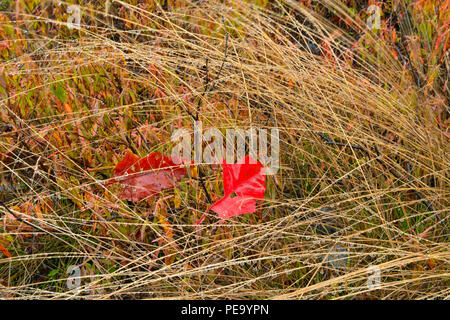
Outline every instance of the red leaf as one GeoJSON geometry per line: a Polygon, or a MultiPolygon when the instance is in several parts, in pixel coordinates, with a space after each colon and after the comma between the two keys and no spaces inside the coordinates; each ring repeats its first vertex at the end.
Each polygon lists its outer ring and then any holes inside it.
{"type": "Polygon", "coordinates": [[[265,177],[261,163],[254,161],[251,157],[247,156],[236,164],[223,163],[223,176],[225,196],[211,207],[211,210],[215,211],[223,219],[247,213],[254,213],[256,209],[255,205],[256,199],[263,199],[266,188],[265,185],[265,177]],[[233,193],[237,196],[232,197],[233,193]]]}
{"type": "Polygon", "coordinates": [[[12,256],[10,252],[1,244],[0,245],[0,251],[2,251],[5,256],[11,258],[12,256]]]}
{"type": "Polygon", "coordinates": [[[175,182],[180,180],[186,173],[186,169],[175,164],[171,158],[165,156],[158,152],[153,153],[141,159],[136,155],[129,151],[124,159],[117,164],[114,170],[114,179],[107,183],[120,182],[124,188],[119,196],[122,199],[128,200],[136,202],[143,198],[155,195],[165,189],[173,187],[175,182]]]}

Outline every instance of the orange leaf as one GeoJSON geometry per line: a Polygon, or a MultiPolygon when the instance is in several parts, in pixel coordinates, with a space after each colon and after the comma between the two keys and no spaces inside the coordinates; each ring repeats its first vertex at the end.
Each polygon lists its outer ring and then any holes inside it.
{"type": "Polygon", "coordinates": [[[68,113],[72,114],[73,112],[73,111],[69,104],[65,103],[63,105],[64,110],[68,113]]]}
{"type": "Polygon", "coordinates": [[[6,257],[12,258],[12,256],[10,252],[1,244],[0,245],[0,252],[1,250],[6,257]]]}

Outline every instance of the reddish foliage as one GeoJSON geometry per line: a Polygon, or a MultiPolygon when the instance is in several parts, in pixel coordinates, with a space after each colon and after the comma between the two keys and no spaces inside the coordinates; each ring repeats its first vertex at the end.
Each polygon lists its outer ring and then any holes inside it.
{"type": "Polygon", "coordinates": [[[10,252],[1,244],[0,245],[0,252],[1,250],[6,257],[11,258],[12,256],[10,252]]]}
{"type": "Polygon", "coordinates": [[[170,158],[165,156],[158,152],[153,153],[141,159],[136,155],[128,151],[124,159],[117,164],[114,170],[114,178],[108,184],[115,182],[120,182],[123,187],[123,192],[118,196],[122,199],[128,200],[136,202],[146,197],[153,196],[165,189],[173,187],[175,182],[179,181],[187,173],[185,168],[175,164],[170,158]]]}
{"type": "Polygon", "coordinates": [[[265,183],[265,177],[261,163],[254,161],[251,157],[247,156],[236,164],[223,163],[223,176],[225,196],[211,207],[211,210],[215,211],[223,219],[247,213],[254,213],[256,209],[255,205],[256,199],[263,199],[266,188],[265,183]],[[232,197],[234,193],[236,195],[232,197]]]}

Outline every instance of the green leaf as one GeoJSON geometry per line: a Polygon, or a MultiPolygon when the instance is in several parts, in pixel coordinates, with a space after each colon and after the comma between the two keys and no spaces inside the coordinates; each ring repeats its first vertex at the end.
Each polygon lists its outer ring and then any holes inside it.
{"type": "Polygon", "coordinates": [[[10,5],[9,0],[0,0],[0,11],[4,11],[8,9],[10,5]]]}
{"type": "Polygon", "coordinates": [[[60,269],[55,269],[53,270],[48,273],[48,277],[51,278],[52,278],[58,274],[59,270],[60,269]]]}
{"type": "Polygon", "coordinates": [[[13,26],[8,24],[4,24],[3,27],[3,29],[8,36],[11,37],[14,35],[14,28],[13,26]]]}
{"type": "Polygon", "coordinates": [[[353,19],[358,13],[358,11],[354,8],[350,8],[348,9],[351,16],[353,19]]]}
{"type": "Polygon", "coordinates": [[[51,89],[52,91],[59,100],[63,103],[67,102],[66,101],[66,94],[64,88],[60,85],[58,84],[54,86],[53,85],[51,89]]]}

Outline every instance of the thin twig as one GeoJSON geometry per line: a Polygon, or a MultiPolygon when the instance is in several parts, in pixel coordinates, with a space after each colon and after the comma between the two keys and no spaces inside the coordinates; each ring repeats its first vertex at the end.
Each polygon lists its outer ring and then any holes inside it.
{"type": "MultiPolygon", "coordinates": [[[[204,96],[215,88],[216,83],[219,78],[224,66],[226,60],[228,55],[228,38],[229,34],[224,24],[225,32],[226,32],[225,37],[225,48],[224,57],[221,66],[218,71],[213,82],[212,86],[210,86],[210,80],[208,70],[208,58],[206,61],[205,67],[206,75],[205,82],[205,86],[204,90],[197,103],[196,114],[195,116],[190,112],[186,109],[185,109],[195,122],[199,120],[200,109],[202,100],[204,96]]],[[[212,204],[212,200],[206,187],[205,182],[205,178],[203,172],[198,165],[198,172],[200,184],[204,192],[208,202],[212,204]]]]}
{"type": "Polygon", "coordinates": [[[225,32],[226,32],[225,37],[225,44],[224,55],[221,66],[220,67],[210,87],[210,80],[208,74],[208,58],[206,61],[205,68],[206,74],[205,83],[205,87],[203,92],[200,97],[200,98],[197,103],[197,111],[195,119],[195,121],[198,121],[199,117],[199,113],[203,97],[209,92],[214,90],[217,82],[221,74],[225,64],[228,54],[228,40],[229,34],[224,24],[225,32]]]}

